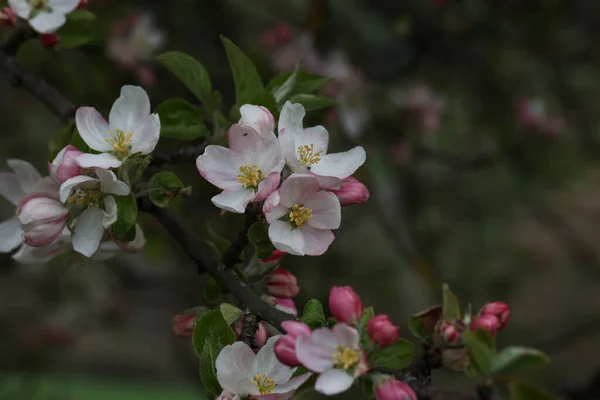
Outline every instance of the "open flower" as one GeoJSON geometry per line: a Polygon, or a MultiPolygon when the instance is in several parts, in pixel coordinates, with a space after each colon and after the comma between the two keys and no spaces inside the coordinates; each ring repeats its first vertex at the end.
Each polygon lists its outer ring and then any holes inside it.
{"type": "Polygon", "coordinates": [[[76,122],[77,128],[82,138],[91,149],[101,152],[101,154],[83,154],[77,157],[76,161],[83,168],[97,167],[106,169],[111,168],[118,168],[122,163],[124,159],[133,154],[140,153],[144,155],[150,154],[154,149],[159,139],[160,131],[160,122],[158,114],[150,114],[150,102],[147,94],[142,87],[126,85],[122,87],[120,96],[113,105],[110,111],[108,124],[97,110],[91,107],[80,107],[76,113],[76,122]]]}
{"type": "Polygon", "coordinates": [[[309,378],[311,374],[307,373],[291,378],[297,368],[291,368],[281,363],[274,354],[274,344],[281,336],[271,337],[256,355],[248,345],[242,342],[237,342],[222,349],[216,360],[217,378],[224,392],[228,392],[228,397],[243,398],[250,396],[255,399],[274,400],[286,400],[291,398],[295,390],[309,378]]]}
{"type": "Polygon", "coordinates": [[[294,172],[301,173],[309,171],[316,175],[326,177],[332,177],[343,179],[352,175],[366,160],[366,154],[364,149],[358,146],[346,152],[340,153],[327,154],[329,135],[326,129],[322,125],[304,129],[302,122],[305,115],[305,108],[300,104],[293,104],[288,101],[283,107],[279,120],[279,141],[287,164],[294,172]]]}
{"type": "Polygon", "coordinates": [[[341,220],[341,209],[339,201],[335,194],[319,189],[319,180],[313,176],[294,174],[282,184],[280,189],[272,193],[265,202],[263,210],[269,225],[269,237],[276,248],[288,253],[298,255],[322,255],[334,240],[334,234],[330,231],[339,227],[341,220]]]}
{"type": "Polygon", "coordinates": [[[115,200],[110,194],[121,195],[128,195],[130,191],[129,187],[123,182],[118,180],[115,174],[111,171],[98,168],[94,168],[92,173],[96,176],[79,175],[66,181],[60,186],[60,201],[66,204],[74,215],[78,216],[75,222],[73,238],[73,246],[74,250],[88,257],[95,253],[99,246],[105,229],[113,224],[117,218],[117,206],[115,200]]]}
{"type": "Polygon", "coordinates": [[[338,323],[330,330],[326,328],[317,329],[310,335],[298,335],[296,341],[296,357],[305,367],[314,372],[320,373],[314,388],[319,392],[326,395],[333,395],[344,392],[350,388],[356,378],[366,371],[366,365],[364,359],[364,353],[360,347],[360,336],[357,330],[344,323],[338,323]]]}
{"type": "Polygon", "coordinates": [[[250,125],[233,124],[229,130],[229,148],[213,145],[207,146],[205,151],[196,161],[197,167],[201,175],[212,184],[223,190],[220,194],[212,198],[212,202],[218,207],[236,213],[243,213],[249,202],[257,202],[265,199],[278,187],[280,180],[280,174],[285,164],[273,132],[263,131],[259,133],[250,125]]]}
{"type": "Polygon", "coordinates": [[[20,18],[26,19],[34,30],[40,33],[47,33],[54,32],[59,28],[66,23],[66,15],[75,10],[79,4],[79,0],[8,0],[9,5],[20,18]]]}

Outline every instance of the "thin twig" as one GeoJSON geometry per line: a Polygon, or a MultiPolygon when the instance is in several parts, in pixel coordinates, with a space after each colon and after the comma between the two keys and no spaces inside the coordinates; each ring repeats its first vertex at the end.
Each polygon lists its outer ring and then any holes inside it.
{"type": "Polygon", "coordinates": [[[256,333],[258,329],[258,325],[260,321],[259,317],[255,314],[251,312],[247,312],[244,317],[242,329],[240,336],[240,340],[245,343],[249,345],[252,349],[259,348],[255,340],[256,333]]]}

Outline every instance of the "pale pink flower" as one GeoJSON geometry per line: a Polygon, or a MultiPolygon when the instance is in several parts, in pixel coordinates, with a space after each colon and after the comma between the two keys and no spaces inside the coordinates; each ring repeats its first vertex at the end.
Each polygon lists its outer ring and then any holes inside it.
{"type": "Polygon", "coordinates": [[[72,145],[68,145],[60,151],[51,163],[48,163],[49,174],[52,179],[59,184],[61,184],[69,179],[82,174],[81,166],[76,161],[77,157],[84,154],[72,145]]]}
{"type": "Polygon", "coordinates": [[[48,245],[58,238],[61,234],[66,225],[69,215],[69,211],[58,199],[58,192],[53,195],[45,192],[34,192],[20,199],[17,209],[17,213],[23,232],[23,242],[27,245],[33,247],[38,247],[48,245]]]}
{"type": "Polygon", "coordinates": [[[320,374],[314,388],[319,392],[326,395],[333,395],[341,393],[349,389],[356,378],[366,371],[364,353],[360,346],[360,336],[357,330],[344,323],[338,323],[332,329],[322,328],[316,330],[310,335],[299,335],[296,344],[296,357],[305,367],[312,371],[320,374]]]}
{"type": "Polygon", "coordinates": [[[150,62],[159,49],[165,44],[166,36],[163,31],[156,28],[153,18],[148,14],[131,14],[117,22],[112,29],[111,34],[107,42],[107,53],[108,57],[123,67],[128,68],[135,68],[141,63],[150,62]]]}
{"type": "Polygon", "coordinates": [[[39,33],[51,33],[55,31],[66,23],[66,15],[75,10],[79,4],[79,0],[47,0],[43,2],[38,1],[34,2],[26,0],[8,0],[8,3],[12,10],[21,18],[27,20],[33,29],[39,33]]]}
{"type": "Polygon", "coordinates": [[[263,208],[269,227],[269,237],[276,248],[285,252],[296,255],[322,255],[334,240],[334,235],[330,229],[338,229],[341,221],[341,206],[335,194],[319,189],[319,181],[314,176],[294,174],[286,179],[279,189],[271,194],[266,200],[263,208]]]}
{"type": "Polygon", "coordinates": [[[142,87],[126,85],[122,87],[120,96],[115,102],[110,110],[108,123],[94,107],[80,107],[76,113],[76,124],[81,137],[90,148],[101,153],[99,154],[83,154],[77,157],[76,161],[83,168],[97,167],[106,169],[120,167],[124,159],[131,155],[138,153],[144,155],[150,154],[157,145],[160,135],[160,120],[158,114],[151,114],[150,102],[146,92],[142,87]]]}

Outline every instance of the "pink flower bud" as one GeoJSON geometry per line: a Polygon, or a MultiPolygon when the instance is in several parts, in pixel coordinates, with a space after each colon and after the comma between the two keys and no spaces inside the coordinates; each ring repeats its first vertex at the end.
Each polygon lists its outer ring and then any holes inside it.
{"type": "Polygon", "coordinates": [[[497,333],[500,324],[498,319],[495,315],[487,314],[486,315],[482,315],[478,317],[475,317],[471,324],[470,331],[474,331],[478,329],[482,329],[488,331],[493,337],[497,333]]]}
{"type": "Polygon", "coordinates": [[[271,300],[275,307],[281,311],[285,312],[292,315],[297,316],[297,310],[294,301],[291,299],[285,299],[272,297],[271,300]]]}
{"type": "Polygon", "coordinates": [[[329,298],[329,307],[331,312],[338,322],[353,324],[356,324],[362,316],[363,310],[363,305],[359,297],[349,285],[344,287],[332,287],[329,298]]]}
{"type": "Polygon", "coordinates": [[[502,330],[506,326],[510,316],[510,308],[508,304],[503,302],[494,302],[486,304],[480,311],[480,316],[489,315],[495,316],[498,320],[498,330],[502,330]]]}
{"type": "Polygon", "coordinates": [[[265,327],[264,322],[261,321],[258,326],[258,328],[255,335],[255,343],[258,347],[262,347],[266,344],[267,338],[267,332],[265,327]]]}
{"type": "Polygon", "coordinates": [[[87,8],[89,6],[90,2],[90,0],[80,0],[80,1],[77,7],[78,9],[87,8]]]}
{"type": "Polygon", "coordinates": [[[7,28],[12,28],[14,27],[16,22],[16,17],[17,19],[15,12],[9,7],[4,7],[0,12],[0,26],[7,28]]]}
{"type": "Polygon", "coordinates": [[[44,34],[40,34],[40,40],[42,45],[47,48],[53,48],[60,42],[60,38],[58,34],[54,33],[42,33],[44,34]]]}
{"type": "Polygon", "coordinates": [[[282,268],[277,268],[272,274],[267,283],[267,290],[270,295],[280,298],[293,298],[300,292],[300,288],[297,284],[297,279],[292,273],[282,268]]]}
{"type": "Polygon", "coordinates": [[[280,338],[276,341],[274,348],[274,352],[279,361],[286,365],[290,367],[297,367],[301,365],[301,364],[297,358],[295,349],[296,345],[296,338],[294,338],[289,335],[285,335],[280,338]]]}
{"type": "Polygon", "coordinates": [[[388,379],[381,384],[376,387],[376,400],[417,400],[417,396],[413,390],[410,386],[402,382],[395,379],[388,379]]]}
{"type": "Polygon", "coordinates": [[[192,336],[196,320],[199,318],[196,314],[178,314],[173,317],[173,331],[177,336],[186,338],[192,336]]]}
{"type": "Polygon", "coordinates": [[[22,198],[19,202],[17,210],[17,215],[22,225],[24,243],[33,247],[38,247],[48,245],[60,236],[66,224],[68,217],[68,210],[59,200],[47,193],[43,192],[34,192],[22,198]]]}
{"type": "Polygon", "coordinates": [[[456,344],[460,340],[461,336],[460,332],[456,328],[456,327],[451,324],[447,322],[443,322],[441,326],[440,331],[442,337],[447,344],[456,344]]]}
{"type": "Polygon", "coordinates": [[[280,250],[275,250],[269,257],[261,259],[261,261],[266,263],[270,262],[279,261],[286,253],[280,250]]]}
{"type": "Polygon", "coordinates": [[[279,23],[281,24],[277,25],[274,31],[275,37],[278,44],[284,44],[290,41],[290,40],[292,36],[292,30],[289,24],[283,23],[279,23]]]}
{"type": "Polygon", "coordinates": [[[370,338],[377,344],[382,347],[386,347],[393,344],[398,337],[398,332],[399,328],[390,322],[388,315],[377,315],[369,320],[367,324],[367,332],[370,338]]]}
{"type": "Polygon", "coordinates": [[[80,166],[76,163],[75,159],[83,153],[73,146],[72,145],[68,145],[60,151],[52,162],[53,163],[48,163],[49,175],[54,181],[61,184],[69,179],[82,174],[80,166]]]}
{"type": "Polygon", "coordinates": [[[294,321],[285,321],[281,323],[283,328],[287,333],[287,335],[296,338],[300,335],[311,335],[312,331],[306,324],[300,322],[294,321]]]}
{"type": "Polygon", "coordinates": [[[349,177],[344,179],[342,185],[339,189],[335,190],[331,190],[338,198],[342,206],[347,206],[355,204],[360,204],[366,202],[369,198],[370,194],[368,188],[362,183],[353,177],[349,177]]]}

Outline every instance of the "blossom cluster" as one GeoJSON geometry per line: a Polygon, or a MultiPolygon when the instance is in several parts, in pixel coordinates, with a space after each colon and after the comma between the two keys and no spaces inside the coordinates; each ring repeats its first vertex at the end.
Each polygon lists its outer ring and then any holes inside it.
{"type": "MultiPolygon", "coordinates": [[[[490,335],[495,336],[498,331],[505,328],[510,317],[510,309],[509,305],[503,302],[496,301],[484,305],[476,316],[472,317],[468,325],[469,331],[475,331],[478,329],[486,330],[490,335]]],[[[437,328],[437,335],[447,344],[453,345],[459,343],[466,328],[464,321],[460,320],[454,321],[440,321],[437,328]]]]}
{"type": "Polygon", "coordinates": [[[92,107],[80,107],[76,113],[76,125],[81,138],[94,153],[85,153],[70,145],[65,146],[48,165],[49,176],[44,178],[27,161],[9,159],[8,163],[15,173],[0,173],[0,193],[17,207],[16,216],[0,224],[1,252],[9,252],[21,245],[14,258],[22,262],[42,262],[71,248],[87,257],[95,256],[103,258],[121,247],[127,250],[138,250],[145,244],[140,226],[136,226],[136,237],[132,242],[119,243],[109,240],[102,243],[107,231],[117,220],[118,208],[115,196],[131,196],[130,186],[118,178],[114,171],[132,156],[146,155],[153,151],[158,141],[160,132],[160,121],[157,114],[150,114],[150,102],[147,94],[141,87],[123,86],[120,97],[113,103],[108,122],[92,107]]]}
{"type": "Polygon", "coordinates": [[[329,133],[323,126],[303,128],[305,109],[301,104],[293,104],[288,101],[283,105],[277,126],[278,136],[275,135],[275,119],[266,107],[246,104],[240,107],[241,119],[230,127],[228,133],[229,147],[209,145],[196,162],[200,174],[208,181],[223,191],[211,199],[218,208],[235,213],[244,213],[250,202],[263,202],[263,212],[269,225],[269,237],[276,249],[295,255],[322,255],[335,238],[331,230],[339,228],[341,220],[341,206],[365,202],[369,196],[367,188],[351,176],[366,161],[366,151],[359,146],[342,153],[328,153],[329,133]]]}

